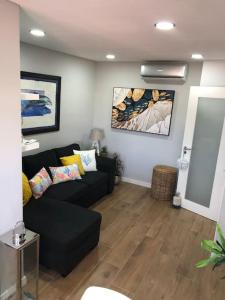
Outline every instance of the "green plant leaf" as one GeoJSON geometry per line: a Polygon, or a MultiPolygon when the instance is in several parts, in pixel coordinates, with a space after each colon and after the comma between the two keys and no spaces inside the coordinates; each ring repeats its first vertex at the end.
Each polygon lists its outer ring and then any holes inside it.
{"type": "Polygon", "coordinates": [[[223,247],[220,242],[221,241],[216,240],[217,246],[218,244],[221,248],[222,250],[223,248],[223,247]]]}
{"type": "Polygon", "coordinates": [[[211,253],[219,254],[221,255],[223,251],[223,249],[215,242],[211,240],[203,240],[201,243],[202,248],[211,253]]]}
{"type": "Polygon", "coordinates": [[[220,242],[223,248],[224,251],[225,249],[225,238],[223,234],[221,226],[218,224],[217,223],[217,227],[216,227],[220,242]]]}
{"type": "Polygon", "coordinates": [[[222,257],[218,257],[217,261],[213,267],[213,270],[217,267],[221,265],[221,264],[225,264],[225,256],[220,256],[222,257]]]}
{"type": "Polygon", "coordinates": [[[208,266],[210,263],[210,259],[204,259],[202,260],[197,263],[196,263],[195,267],[196,265],[196,268],[202,268],[208,266]]]}
{"type": "Polygon", "coordinates": [[[196,266],[195,264],[196,268],[202,268],[208,266],[210,264],[215,264],[219,266],[219,265],[223,263],[222,261],[225,259],[224,255],[223,257],[215,255],[212,256],[207,259],[202,260],[197,263],[196,262],[196,266]]]}

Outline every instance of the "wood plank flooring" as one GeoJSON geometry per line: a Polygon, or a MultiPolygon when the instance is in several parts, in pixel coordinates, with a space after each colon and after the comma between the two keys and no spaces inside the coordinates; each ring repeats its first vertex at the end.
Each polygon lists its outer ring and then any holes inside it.
{"type": "Polygon", "coordinates": [[[93,209],[101,213],[103,217],[101,236],[99,246],[90,253],[65,279],[57,274],[42,267],[40,273],[40,300],[79,300],[87,287],[94,285],[111,288],[125,294],[133,300],[221,300],[225,299],[225,281],[220,279],[225,273],[225,267],[219,268],[213,272],[210,268],[198,270],[193,265],[207,254],[200,248],[200,240],[213,238],[215,230],[215,223],[207,219],[183,209],[179,210],[172,209],[168,202],[151,200],[149,189],[126,183],[123,183],[115,189],[112,195],[108,196],[102,201],[96,204],[93,209]]]}

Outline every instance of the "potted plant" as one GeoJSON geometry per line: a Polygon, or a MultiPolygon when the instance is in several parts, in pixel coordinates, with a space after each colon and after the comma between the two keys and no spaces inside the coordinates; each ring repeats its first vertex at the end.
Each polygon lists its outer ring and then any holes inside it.
{"type": "MultiPolygon", "coordinates": [[[[223,264],[225,264],[225,238],[222,231],[221,227],[218,223],[216,228],[219,239],[219,240],[214,241],[212,240],[203,240],[201,243],[202,248],[209,252],[210,254],[209,258],[204,259],[198,262],[196,265],[197,268],[202,268],[207,266],[211,264],[213,265],[213,270],[217,267],[223,264]]],[[[225,278],[224,276],[223,279],[225,278]]]]}
{"type": "Polygon", "coordinates": [[[115,180],[115,184],[117,185],[121,182],[122,174],[123,176],[124,167],[122,162],[118,153],[114,153],[113,156],[114,160],[115,158],[116,163],[116,167],[115,180]]]}
{"type": "Polygon", "coordinates": [[[101,149],[100,155],[106,157],[107,157],[108,153],[107,147],[105,146],[104,145],[101,149]]]}

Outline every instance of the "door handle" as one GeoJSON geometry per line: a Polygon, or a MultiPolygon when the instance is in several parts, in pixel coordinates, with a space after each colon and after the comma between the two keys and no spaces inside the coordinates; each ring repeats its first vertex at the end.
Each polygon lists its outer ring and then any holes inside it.
{"type": "Polygon", "coordinates": [[[190,147],[184,146],[184,151],[191,151],[193,149],[190,147]]]}
{"type": "Polygon", "coordinates": [[[185,146],[184,146],[183,151],[183,155],[184,155],[188,152],[186,151],[191,151],[193,149],[191,147],[185,146]]]}

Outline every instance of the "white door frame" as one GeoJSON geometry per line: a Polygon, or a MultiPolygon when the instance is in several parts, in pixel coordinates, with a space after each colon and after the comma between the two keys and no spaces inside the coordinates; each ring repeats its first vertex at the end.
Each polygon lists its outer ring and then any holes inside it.
{"type": "MultiPolygon", "coordinates": [[[[186,188],[188,176],[189,169],[179,171],[179,175],[177,187],[177,191],[180,192],[183,199],[182,202],[182,207],[189,210],[199,214],[203,216],[213,220],[218,221],[222,204],[225,186],[225,122],[224,123],[217,161],[214,180],[210,204],[209,208],[206,207],[191,201],[185,198],[186,188]]],[[[183,155],[184,145],[191,148],[193,141],[195,125],[197,111],[198,101],[199,97],[205,98],[216,99],[225,99],[225,87],[210,87],[192,86],[190,91],[186,121],[181,155],[183,155]]],[[[187,151],[186,157],[190,160],[191,151],[187,151]]]]}

